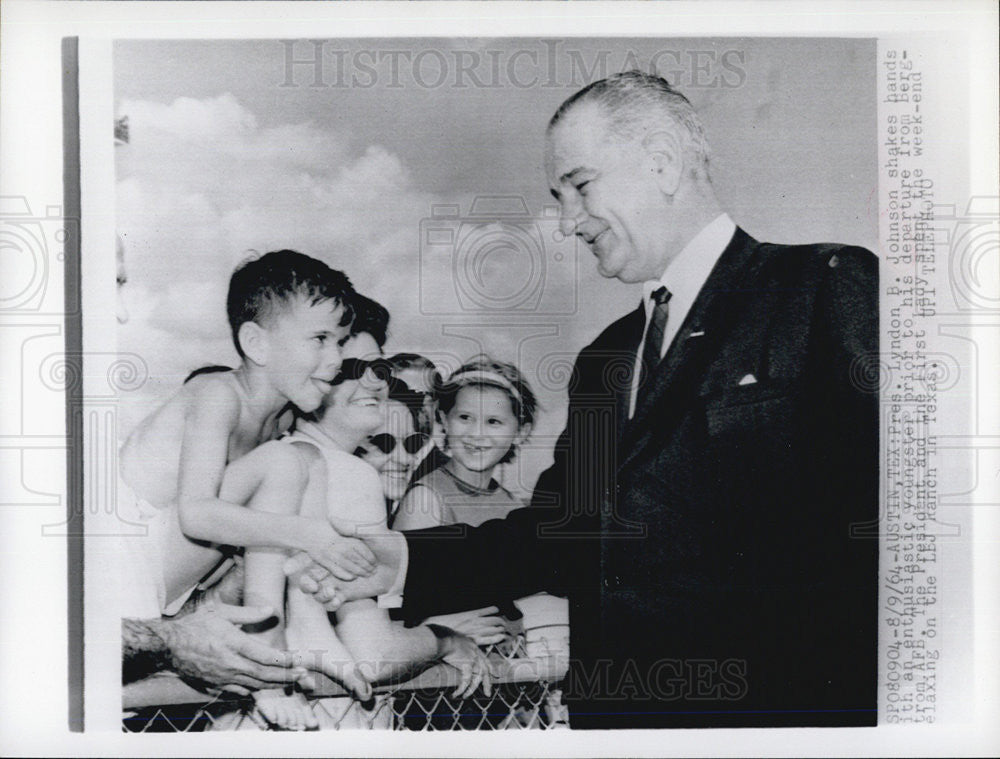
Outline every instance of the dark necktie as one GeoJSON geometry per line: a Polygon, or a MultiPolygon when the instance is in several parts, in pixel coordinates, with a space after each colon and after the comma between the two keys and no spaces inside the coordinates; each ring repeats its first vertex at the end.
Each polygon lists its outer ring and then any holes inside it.
{"type": "Polygon", "coordinates": [[[668,315],[668,304],[672,294],[665,286],[661,286],[650,295],[654,305],[651,317],[647,328],[640,369],[640,379],[636,404],[637,408],[650,382],[650,377],[653,371],[660,361],[668,315]]]}

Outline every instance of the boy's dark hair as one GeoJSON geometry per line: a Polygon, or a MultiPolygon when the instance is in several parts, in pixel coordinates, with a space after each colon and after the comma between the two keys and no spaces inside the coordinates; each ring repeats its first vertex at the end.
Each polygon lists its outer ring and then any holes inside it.
{"type": "MultiPolygon", "coordinates": [[[[538,406],[537,400],[527,380],[513,364],[495,360],[486,354],[479,354],[458,368],[442,386],[436,395],[439,415],[443,418],[453,409],[459,392],[464,387],[493,387],[505,391],[510,401],[513,412],[520,426],[533,423],[538,406]]],[[[516,450],[512,447],[498,463],[507,463],[514,460],[516,450]]]]}
{"type": "Polygon", "coordinates": [[[352,301],[353,319],[350,330],[350,338],[363,333],[369,333],[376,341],[380,349],[383,348],[388,336],[388,327],[390,315],[386,308],[371,298],[355,292],[352,301]]]}
{"type": "Polygon", "coordinates": [[[235,347],[241,358],[245,357],[239,342],[239,330],[242,324],[251,321],[263,325],[294,296],[307,298],[312,306],[328,299],[343,306],[344,314],[339,326],[347,326],[353,317],[352,305],[354,290],[344,272],[332,269],[323,262],[298,252],[286,249],[267,253],[257,258],[244,261],[234,272],[230,280],[227,302],[227,312],[235,347]]]}

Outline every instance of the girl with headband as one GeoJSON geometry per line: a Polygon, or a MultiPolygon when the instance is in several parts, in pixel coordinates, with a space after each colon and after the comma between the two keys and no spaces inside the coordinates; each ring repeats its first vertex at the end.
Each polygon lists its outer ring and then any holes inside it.
{"type": "MultiPolygon", "coordinates": [[[[493,478],[497,467],[514,459],[518,448],[530,435],[537,407],[536,398],[527,381],[516,367],[480,354],[455,371],[437,394],[439,413],[445,433],[445,450],[449,460],[413,485],[400,503],[392,528],[399,530],[413,530],[442,525],[479,525],[488,520],[505,518],[511,511],[526,506],[493,478]]],[[[522,617],[510,599],[498,599],[495,606],[425,620],[451,625],[482,645],[500,643],[517,627],[510,622],[522,617]]]]}

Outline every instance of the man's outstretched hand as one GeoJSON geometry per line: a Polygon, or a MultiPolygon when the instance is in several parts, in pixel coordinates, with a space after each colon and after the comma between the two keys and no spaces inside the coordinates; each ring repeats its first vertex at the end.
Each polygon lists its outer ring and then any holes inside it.
{"type": "Polygon", "coordinates": [[[372,574],[349,580],[337,578],[303,552],[296,553],[286,561],[284,569],[290,580],[304,592],[311,595],[329,611],[334,611],[346,601],[375,597],[397,589],[393,587],[396,582],[400,567],[406,556],[406,542],[402,533],[387,530],[362,536],[365,543],[375,556],[377,567],[372,574]]]}
{"type": "Polygon", "coordinates": [[[272,616],[274,611],[265,607],[241,607],[210,603],[181,618],[161,620],[157,632],[167,648],[172,671],[196,683],[245,694],[250,691],[298,682],[307,688],[312,687],[311,679],[298,657],[291,653],[270,647],[242,631],[237,625],[263,622],[272,616]]]}

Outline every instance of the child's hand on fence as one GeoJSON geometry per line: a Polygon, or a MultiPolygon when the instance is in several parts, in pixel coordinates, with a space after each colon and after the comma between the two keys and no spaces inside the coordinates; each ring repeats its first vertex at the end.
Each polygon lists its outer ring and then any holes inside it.
{"type": "Polygon", "coordinates": [[[452,614],[435,616],[427,619],[424,623],[434,623],[450,628],[471,638],[477,645],[482,646],[498,643],[504,639],[506,630],[503,618],[499,616],[498,606],[489,606],[480,609],[452,614]]]}
{"type": "Polygon", "coordinates": [[[492,689],[492,677],[487,658],[472,639],[460,633],[452,631],[452,634],[441,640],[444,650],[441,656],[441,660],[459,671],[461,678],[458,686],[452,694],[457,698],[470,698],[481,684],[486,696],[490,696],[492,689]]]}

